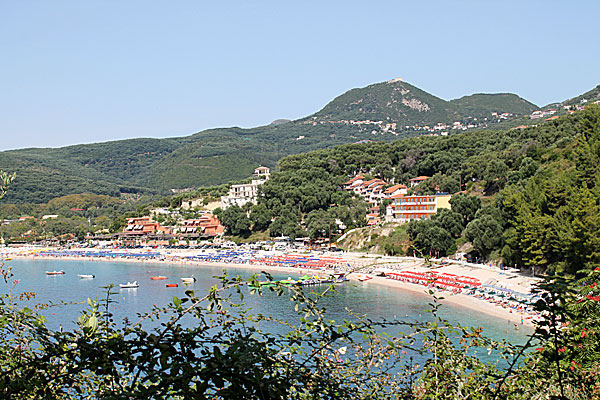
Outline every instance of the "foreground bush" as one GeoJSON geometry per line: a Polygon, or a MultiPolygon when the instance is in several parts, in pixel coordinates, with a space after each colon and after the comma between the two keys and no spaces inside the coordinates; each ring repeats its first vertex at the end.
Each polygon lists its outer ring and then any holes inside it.
{"type": "Polygon", "coordinates": [[[254,294],[239,277],[222,276],[220,285],[201,297],[191,291],[165,308],[155,307],[153,311],[130,324],[116,323],[110,311],[113,293],[109,286],[102,301],[88,300],[88,307],[80,316],[77,329],[65,332],[48,329],[42,316],[21,303],[33,297],[34,293],[17,293],[18,282],[12,281],[11,268],[3,268],[2,274],[8,290],[0,299],[0,397],[14,399],[69,398],[112,399],[142,398],[241,399],[454,399],[458,398],[491,399],[600,398],[598,325],[600,293],[597,286],[599,271],[591,271],[578,282],[555,278],[540,286],[541,298],[537,305],[544,317],[524,347],[484,338],[480,329],[452,326],[437,317],[438,299],[432,296],[431,311],[435,317],[432,323],[412,323],[405,321],[373,321],[350,313],[346,321],[329,321],[319,303],[321,296],[335,295],[331,287],[320,294],[305,294],[301,288],[275,288],[279,295],[288,296],[298,315],[294,325],[272,316],[255,315],[243,307],[244,294],[254,294]],[[474,355],[474,349],[484,349],[498,355],[498,364],[484,363],[474,355]],[[277,322],[286,327],[286,334],[274,335],[260,327],[277,322]],[[155,328],[145,329],[143,323],[154,323],[155,328]],[[390,335],[402,329],[407,333],[390,335]]]}

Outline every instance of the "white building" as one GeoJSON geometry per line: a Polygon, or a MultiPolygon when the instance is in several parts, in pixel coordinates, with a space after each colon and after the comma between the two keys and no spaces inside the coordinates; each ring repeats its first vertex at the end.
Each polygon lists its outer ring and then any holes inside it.
{"type": "Polygon", "coordinates": [[[223,210],[233,205],[242,206],[248,203],[256,204],[256,200],[259,186],[263,184],[270,176],[270,172],[269,168],[260,166],[254,170],[253,177],[264,177],[264,179],[254,179],[249,183],[232,185],[227,196],[221,196],[221,204],[223,210]]]}

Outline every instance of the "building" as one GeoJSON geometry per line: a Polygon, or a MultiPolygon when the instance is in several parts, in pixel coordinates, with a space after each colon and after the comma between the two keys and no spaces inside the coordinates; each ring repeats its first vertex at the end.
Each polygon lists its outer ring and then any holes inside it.
{"type": "Polygon", "coordinates": [[[270,170],[268,167],[260,166],[255,169],[253,174],[253,178],[260,179],[262,176],[263,180],[268,180],[270,177],[270,170]]]}
{"type": "Polygon", "coordinates": [[[410,196],[398,195],[393,197],[392,202],[386,209],[386,220],[393,222],[408,222],[412,220],[422,220],[429,219],[436,214],[439,209],[443,208],[450,209],[451,207],[449,201],[452,195],[446,194],[430,195],[410,196]]]}
{"type": "Polygon", "coordinates": [[[354,187],[359,185],[363,183],[363,181],[364,177],[362,175],[358,175],[343,184],[344,189],[347,190],[353,190],[354,187]]]}
{"type": "Polygon", "coordinates": [[[211,213],[204,213],[200,218],[194,219],[184,220],[181,227],[177,228],[177,233],[179,233],[180,237],[194,240],[201,239],[209,239],[222,234],[225,230],[224,226],[222,225],[217,217],[211,213]]]}
{"type": "Polygon", "coordinates": [[[148,242],[150,239],[158,237],[170,236],[171,232],[169,228],[161,226],[158,222],[152,220],[151,217],[140,217],[136,218],[129,218],[123,232],[118,235],[118,237],[123,245],[130,246],[136,246],[148,242]]]}
{"type": "Polygon", "coordinates": [[[222,196],[221,201],[222,209],[225,209],[233,205],[242,206],[248,203],[256,204],[256,200],[259,186],[263,184],[270,176],[270,170],[266,167],[259,167],[254,170],[253,177],[258,178],[265,178],[263,179],[254,179],[249,183],[232,185],[227,196],[222,196]]]}
{"type": "Polygon", "coordinates": [[[384,198],[390,198],[392,197],[400,194],[405,195],[407,194],[408,190],[407,186],[401,184],[397,184],[387,188],[384,192],[384,198]]]}
{"type": "Polygon", "coordinates": [[[429,178],[428,176],[417,176],[419,177],[409,179],[410,184],[411,188],[417,186],[422,182],[429,178]]]}

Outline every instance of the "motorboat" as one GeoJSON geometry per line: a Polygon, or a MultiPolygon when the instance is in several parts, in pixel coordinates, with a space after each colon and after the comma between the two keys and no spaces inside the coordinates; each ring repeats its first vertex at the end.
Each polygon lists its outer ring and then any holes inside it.
{"type": "Polygon", "coordinates": [[[171,283],[173,284],[167,284],[164,286],[169,287],[178,287],[178,284],[174,283],[175,284],[171,283]]]}
{"type": "Polygon", "coordinates": [[[55,271],[45,271],[46,275],[62,275],[66,273],[62,270],[58,271],[54,270],[55,271]]]}
{"type": "Polygon", "coordinates": [[[196,281],[196,278],[193,276],[189,277],[184,277],[180,278],[182,282],[187,283],[192,283],[196,281]]]}
{"type": "Polygon", "coordinates": [[[120,288],[137,288],[139,287],[139,283],[138,285],[137,281],[133,281],[135,282],[128,282],[125,284],[119,284],[120,288]]]}
{"type": "Polygon", "coordinates": [[[78,274],[78,277],[84,279],[90,279],[95,278],[95,275],[91,274],[78,274]]]}
{"type": "Polygon", "coordinates": [[[165,280],[168,278],[165,276],[153,276],[149,278],[152,280],[165,280]]]}

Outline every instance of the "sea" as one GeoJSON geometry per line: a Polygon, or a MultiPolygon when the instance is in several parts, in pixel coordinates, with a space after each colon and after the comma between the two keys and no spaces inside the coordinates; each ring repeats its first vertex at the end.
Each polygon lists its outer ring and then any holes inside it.
{"type": "MultiPolygon", "coordinates": [[[[9,283],[11,287],[17,280],[12,293],[35,292],[33,303],[57,304],[42,311],[50,328],[73,329],[82,310],[88,307],[86,300],[90,298],[100,300],[106,297],[106,286],[113,284],[111,310],[117,323],[136,322],[140,313],[150,312],[155,306],[162,307],[172,302],[174,297],[184,298],[186,290],[191,289],[201,298],[212,287],[220,284],[218,277],[226,273],[230,276],[240,276],[246,280],[260,271],[241,268],[210,265],[190,265],[155,263],[50,259],[18,259],[7,261],[5,267],[10,266],[14,275],[9,283]],[[118,284],[137,281],[140,288],[132,289],[120,289],[118,284]],[[183,285],[180,278],[195,276],[196,280],[192,285],[183,285]],[[64,270],[65,275],[46,275],[45,271],[64,270]],[[93,274],[93,279],[80,279],[77,274],[93,274]],[[167,280],[151,280],[150,276],[165,275],[167,280]],[[179,287],[165,287],[169,283],[177,283],[179,287]],[[59,307],[59,303],[72,303],[59,307]]],[[[368,282],[349,281],[335,286],[335,292],[321,299],[320,303],[326,310],[326,317],[340,322],[350,318],[350,313],[362,315],[371,320],[433,321],[434,317],[429,311],[433,299],[424,290],[422,294],[368,282]]],[[[438,315],[453,324],[483,328],[483,335],[496,340],[505,340],[514,344],[523,344],[534,329],[520,325],[516,330],[513,322],[453,304],[442,304],[438,315]]],[[[246,307],[251,308],[253,313],[276,316],[292,322],[298,318],[289,297],[266,291],[260,296],[246,294],[243,300],[246,307]]],[[[274,279],[295,278],[290,272],[269,271],[274,279]]],[[[317,287],[311,287],[304,290],[324,290],[317,287]]],[[[5,293],[7,288],[3,287],[0,291],[5,293]]]]}

